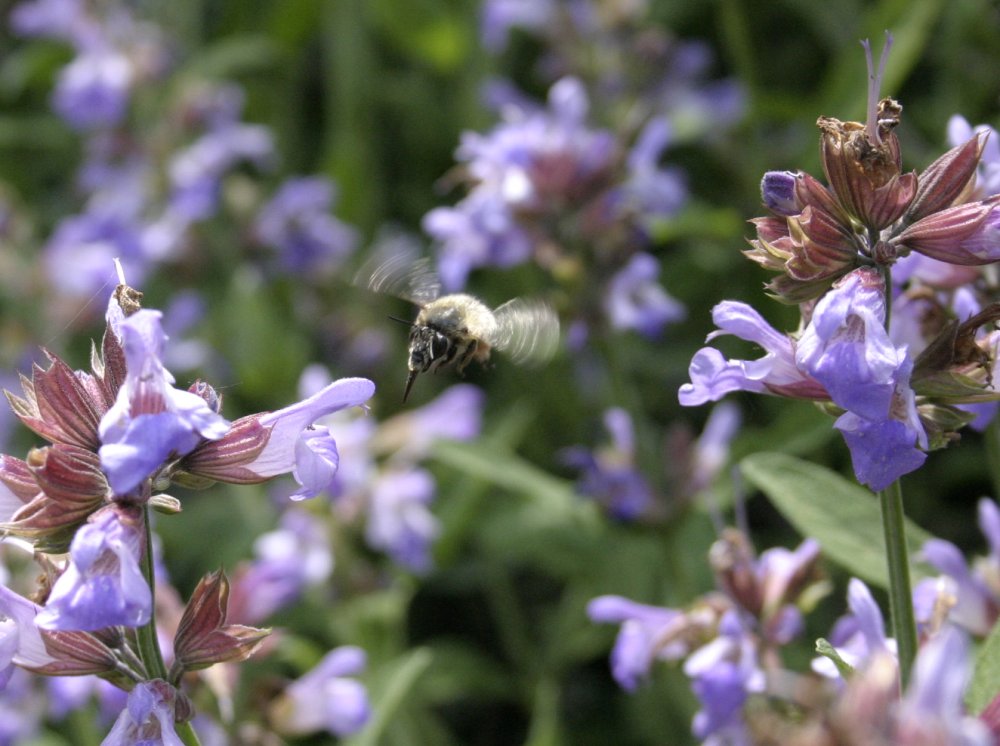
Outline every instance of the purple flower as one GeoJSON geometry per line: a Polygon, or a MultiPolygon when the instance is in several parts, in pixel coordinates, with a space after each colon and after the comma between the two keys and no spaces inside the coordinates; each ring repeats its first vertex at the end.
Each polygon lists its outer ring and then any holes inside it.
{"type": "Polygon", "coordinates": [[[50,280],[60,292],[75,296],[89,296],[107,286],[113,277],[113,259],[119,258],[128,277],[137,282],[145,275],[147,262],[145,256],[141,229],[134,218],[119,209],[101,207],[62,220],[44,247],[44,259],[50,280]]]}
{"type": "Polygon", "coordinates": [[[611,655],[612,675],[620,686],[627,691],[634,691],[643,680],[647,678],[655,660],[676,660],[687,654],[688,647],[679,634],[686,622],[684,614],[677,610],[637,603],[619,596],[601,596],[590,601],[587,608],[588,617],[594,622],[622,624],[611,655]]]}
{"type": "Polygon", "coordinates": [[[224,120],[185,149],[174,155],[168,167],[171,188],[170,209],[172,213],[186,221],[204,220],[212,215],[217,208],[222,178],[226,172],[241,162],[249,162],[259,166],[265,165],[273,154],[273,141],[270,131],[266,127],[224,120]]]}
{"type": "Polygon", "coordinates": [[[827,392],[820,383],[797,367],[794,345],[790,338],[771,327],[755,309],[746,304],[734,301],[723,301],[713,308],[713,320],[719,329],[708,336],[708,341],[725,334],[732,334],[740,338],[757,343],[766,351],[765,356],[755,361],[726,360],[718,350],[709,347],[703,348],[694,355],[689,371],[691,382],[681,386],[679,393],[680,403],[685,406],[696,406],[711,401],[717,401],[730,392],[742,390],[758,393],[770,393],[798,398],[815,399],[828,399],[827,392]]]}
{"type": "Polygon", "coordinates": [[[516,27],[532,30],[544,29],[550,22],[557,9],[552,0],[488,0],[483,4],[480,25],[480,32],[484,47],[494,54],[502,51],[506,46],[510,29],[516,27]]]}
{"type": "Polygon", "coordinates": [[[138,683],[130,692],[126,706],[108,735],[102,743],[102,746],[157,744],[164,746],[183,746],[184,743],[177,734],[174,726],[177,692],[162,679],[138,683]]]}
{"type": "Polygon", "coordinates": [[[394,417],[382,423],[379,429],[378,440],[380,447],[395,452],[399,457],[412,462],[426,457],[437,440],[442,439],[465,441],[474,439],[480,434],[485,397],[481,389],[471,384],[457,384],[451,386],[429,403],[394,417]]]}
{"type": "Polygon", "coordinates": [[[344,646],[332,650],[311,670],[289,686],[272,708],[271,717],[279,732],[291,735],[301,735],[323,731],[342,737],[358,732],[367,722],[371,714],[366,689],[361,683],[352,678],[364,671],[366,663],[365,652],[358,647],[344,646]]]}
{"type": "Polygon", "coordinates": [[[271,430],[266,445],[253,461],[242,468],[259,478],[267,478],[291,472],[301,487],[293,496],[294,500],[312,497],[330,488],[336,472],[334,464],[336,445],[329,430],[324,427],[314,428],[312,424],[321,418],[349,407],[361,406],[374,394],[375,386],[370,380],[359,378],[349,378],[336,381],[304,400],[278,411],[259,416],[259,425],[271,430]]]}
{"type": "Polygon", "coordinates": [[[357,232],[329,214],[335,198],[334,185],[327,179],[320,177],[302,177],[287,180],[261,211],[256,221],[256,230],[261,240],[279,251],[278,261],[284,270],[295,273],[321,272],[337,265],[354,250],[357,240],[357,232]]]}
{"type": "Polygon", "coordinates": [[[94,23],[85,15],[84,0],[31,0],[17,4],[11,11],[9,20],[11,29],[21,36],[54,38],[81,44],[95,37],[99,32],[94,23]]]}
{"type": "Polygon", "coordinates": [[[701,434],[695,443],[689,477],[689,490],[696,492],[709,486],[729,459],[729,446],[741,426],[741,417],[739,409],[736,405],[724,401],[713,408],[701,434]]]}
{"type": "Polygon", "coordinates": [[[884,283],[876,270],[859,269],[843,278],[816,305],[809,324],[799,340],[796,351],[796,365],[821,383],[838,406],[872,420],[884,420],[888,415],[895,391],[897,372],[905,360],[905,350],[899,350],[892,344],[883,325],[885,316],[884,283]]]}
{"type": "Polygon", "coordinates": [[[660,266],[650,254],[638,253],[631,257],[627,264],[612,277],[608,285],[605,301],[605,309],[612,327],[619,330],[635,330],[648,337],[655,338],[661,333],[665,325],[682,320],[687,315],[682,304],[668,295],[657,281],[660,266]]]}
{"type": "Polygon", "coordinates": [[[693,653],[684,664],[684,671],[692,680],[692,688],[703,708],[695,715],[692,725],[693,733],[701,739],[720,738],[726,743],[738,743],[749,742],[742,716],[743,705],[750,693],[763,691],[765,687],[765,676],[757,661],[756,646],[751,634],[741,625],[738,612],[731,610],[721,618],[719,628],[719,636],[693,653]]]}
{"type": "MultiPolygon", "coordinates": [[[[877,655],[888,654],[895,658],[896,654],[895,640],[886,637],[884,619],[881,612],[870,591],[864,583],[856,578],[852,578],[849,583],[847,597],[850,614],[843,617],[836,623],[829,639],[844,662],[857,669],[877,655]]],[[[824,657],[813,659],[812,667],[816,672],[834,679],[839,676],[839,671],[830,659],[824,657]]]]}
{"type": "Polygon", "coordinates": [[[970,567],[959,548],[952,543],[939,539],[929,539],[921,550],[922,558],[948,580],[942,588],[941,578],[920,581],[914,592],[915,598],[920,600],[924,612],[921,616],[922,621],[932,621],[942,595],[946,598],[949,619],[978,637],[986,636],[1000,617],[1000,510],[992,500],[983,497],[978,503],[979,525],[988,542],[989,554],[980,558],[970,567]]]}
{"type": "Polygon", "coordinates": [[[604,424],[612,439],[610,445],[593,453],[582,447],[569,448],[563,454],[563,462],[583,471],[578,487],[581,493],[597,500],[606,507],[613,517],[627,521],[637,519],[651,509],[653,500],[652,488],[636,467],[634,436],[631,418],[625,410],[613,407],[604,413],[604,424]]]}
{"type": "Polygon", "coordinates": [[[430,546],[440,531],[440,525],[428,508],[437,488],[430,473],[422,469],[391,472],[380,475],[372,487],[366,531],[366,541],[373,548],[386,552],[398,563],[417,573],[424,573],[431,568],[430,546]]]}
{"type": "Polygon", "coordinates": [[[284,513],[279,529],[261,535],[254,543],[254,558],[232,583],[228,616],[234,623],[255,625],[298,599],[307,587],[325,582],[333,568],[333,556],[325,526],[312,515],[303,511],[291,509],[284,513]]]}
{"type": "Polygon", "coordinates": [[[609,131],[591,129],[586,124],[589,102],[581,82],[567,77],[551,86],[547,109],[509,109],[504,112],[504,121],[486,135],[466,132],[455,156],[466,168],[473,185],[469,194],[453,208],[440,208],[425,215],[424,228],[440,245],[439,269],[444,286],[451,291],[462,287],[470,269],[481,266],[511,266],[529,259],[537,239],[523,226],[533,217],[553,212],[559,214],[600,193],[616,160],[615,138],[609,131]]]}
{"type": "Polygon", "coordinates": [[[47,651],[35,620],[41,607],[0,584],[0,630],[0,692],[10,679],[14,671],[14,666],[42,667],[55,660],[47,651]]]}
{"type": "Polygon", "coordinates": [[[91,631],[118,625],[136,627],[148,623],[152,610],[152,595],[139,565],[144,536],[140,517],[131,510],[121,507],[107,507],[93,514],[85,525],[77,530],[70,548],[70,564],[55,583],[45,607],[36,618],[37,625],[44,629],[60,631],[71,630],[91,631]]]}
{"type": "Polygon", "coordinates": [[[665,219],[675,214],[683,205],[688,196],[682,171],[660,167],[659,160],[671,137],[671,126],[664,117],[653,117],[644,127],[627,157],[628,177],[622,188],[621,201],[618,209],[626,213],[635,213],[648,231],[654,227],[655,221],[665,219]]]}
{"type": "Polygon", "coordinates": [[[142,309],[120,322],[117,327],[127,361],[127,378],[119,391],[115,403],[102,418],[99,428],[102,445],[99,452],[103,469],[116,495],[123,495],[132,491],[172,456],[182,456],[193,450],[202,439],[216,440],[224,436],[231,424],[210,408],[205,399],[194,393],[173,388],[174,377],[163,367],[162,358],[166,337],[161,328],[159,311],[142,309]]]}
{"type": "Polygon", "coordinates": [[[473,192],[454,208],[437,208],[424,215],[423,229],[440,243],[438,268],[443,286],[451,291],[464,287],[470,270],[483,266],[507,267],[522,263],[531,257],[533,241],[526,231],[518,225],[508,209],[489,194],[473,192]]]}
{"type": "Polygon", "coordinates": [[[965,715],[964,701],[965,691],[970,675],[968,641],[959,630],[947,626],[922,646],[916,658],[912,678],[896,714],[896,743],[938,743],[959,746],[991,746],[995,741],[982,720],[965,715]]]}
{"type": "Polygon", "coordinates": [[[133,73],[129,60],[122,55],[111,51],[91,51],[83,53],[61,70],[53,96],[53,108],[65,121],[78,130],[87,130],[117,125],[125,115],[133,73]]]}

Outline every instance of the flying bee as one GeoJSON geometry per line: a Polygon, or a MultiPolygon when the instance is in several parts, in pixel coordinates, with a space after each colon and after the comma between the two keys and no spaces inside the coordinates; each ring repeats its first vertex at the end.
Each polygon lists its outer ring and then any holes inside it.
{"type": "Polygon", "coordinates": [[[428,259],[414,260],[406,253],[390,257],[370,272],[362,268],[355,280],[355,284],[363,285],[376,292],[390,294],[412,302],[420,308],[414,322],[394,319],[410,325],[408,371],[403,397],[404,403],[418,374],[452,366],[461,374],[471,361],[486,365],[492,350],[501,350],[517,363],[542,363],[554,354],[559,338],[559,321],[553,309],[543,301],[514,298],[492,310],[478,298],[464,293],[440,295],[441,284],[428,259]]]}

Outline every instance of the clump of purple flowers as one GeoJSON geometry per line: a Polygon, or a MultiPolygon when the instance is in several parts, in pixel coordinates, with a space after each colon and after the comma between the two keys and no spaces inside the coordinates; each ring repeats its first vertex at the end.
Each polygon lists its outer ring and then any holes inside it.
{"type": "MultiPolygon", "coordinates": [[[[270,631],[227,621],[230,583],[221,569],[205,576],[164,636],[173,636],[167,669],[156,639],[150,509],[173,515],[183,510],[180,501],[164,492],[174,483],[203,488],[217,481],[251,485],[288,473],[298,482],[300,500],[331,488],[339,463],[337,445],[327,428],[313,426],[316,421],[343,408],[363,406],[375,391],[372,382],[358,378],[334,381],[302,401],[280,410],[250,415],[231,422],[222,416],[222,397],[209,385],[198,380],[186,390],[177,389],[162,361],[165,342],[160,312],[140,308],[141,295],[121,284],[108,304],[107,327],[99,351],[95,347],[89,372],[75,371],[51,353],[47,367],[35,365],[31,378],[22,377],[23,395],[6,394],[19,420],[49,443],[31,450],[25,459],[0,455],[0,530],[31,545],[44,581],[31,600],[0,585],[0,679],[10,679],[14,666],[46,675],[99,675],[129,693],[128,704],[108,738],[128,743],[148,739],[177,743],[176,727],[186,727],[194,712],[180,685],[185,675],[216,664],[244,660],[258,650],[270,631]]],[[[363,724],[367,710],[359,707],[335,732],[347,733],[363,724]]]]}
{"type": "Polygon", "coordinates": [[[768,172],[762,182],[762,199],[771,214],[753,221],[757,231],[746,256],[778,275],[766,287],[780,301],[799,305],[803,321],[797,333],[783,334],[772,328],[752,306],[733,301],[720,302],[712,313],[718,329],[709,340],[728,333],[760,345],[766,354],[757,360],[727,359],[711,346],[697,352],[690,366],[691,381],[680,388],[681,404],[697,406],[738,390],[811,400],[825,404],[838,418],[835,423],[849,446],[857,479],[877,491],[924,464],[927,451],[947,445],[979,413],[968,408],[997,400],[991,373],[996,351],[996,333],[979,332],[1000,317],[1000,307],[953,293],[936,296],[912,289],[926,273],[907,263],[917,257],[957,269],[947,278],[1000,259],[1000,206],[993,197],[968,202],[985,141],[979,133],[945,153],[920,174],[902,172],[900,148],[894,131],[903,108],[891,98],[878,99],[879,76],[872,72],[866,124],[820,117],[822,161],[829,188],[805,172],[768,172]],[[937,325],[920,326],[929,301],[940,314],[937,325]],[[888,304],[893,297],[902,297],[887,332],[888,304]],[[899,264],[907,286],[897,282],[892,269],[899,264]]]}

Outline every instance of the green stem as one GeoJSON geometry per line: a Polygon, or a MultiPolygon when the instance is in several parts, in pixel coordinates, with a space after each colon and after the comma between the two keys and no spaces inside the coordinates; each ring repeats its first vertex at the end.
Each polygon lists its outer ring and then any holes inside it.
{"type": "Polygon", "coordinates": [[[909,679],[917,648],[916,626],[913,607],[908,548],[906,543],[902,492],[900,482],[896,480],[879,494],[888,565],[890,610],[893,633],[897,643],[900,671],[900,687],[905,688],[909,679]]]}
{"type": "MultiPolygon", "coordinates": [[[[167,671],[160,649],[157,637],[154,612],[147,624],[137,628],[136,632],[140,656],[150,679],[160,679],[167,680],[167,671]]],[[[152,539],[148,504],[143,506],[143,518],[145,530],[145,548],[141,562],[143,574],[150,589],[151,597],[151,605],[155,610],[155,575],[152,556],[152,539]]]]}
{"type": "MultiPolygon", "coordinates": [[[[167,680],[167,671],[159,644],[156,630],[155,613],[152,613],[149,622],[136,630],[139,655],[149,678],[167,680]]],[[[143,508],[143,519],[145,531],[145,548],[142,555],[141,565],[143,574],[150,589],[151,597],[151,607],[155,610],[155,575],[152,552],[152,539],[149,508],[147,503],[143,508]]],[[[175,731],[185,746],[200,746],[200,740],[189,722],[175,723],[175,731]]]]}

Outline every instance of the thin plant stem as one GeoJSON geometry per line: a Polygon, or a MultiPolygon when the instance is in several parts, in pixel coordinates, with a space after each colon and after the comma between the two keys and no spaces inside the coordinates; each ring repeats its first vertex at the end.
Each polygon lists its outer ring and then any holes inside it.
{"type": "Polygon", "coordinates": [[[894,636],[897,642],[901,689],[905,688],[909,679],[917,649],[917,634],[913,607],[908,550],[906,541],[902,492],[900,483],[897,479],[888,487],[878,493],[879,497],[885,542],[889,576],[889,593],[891,621],[894,636]]]}
{"type": "MultiPolygon", "coordinates": [[[[154,613],[147,624],[137,628],[136,632],[140,658],[150,678],[167,680],[167,671],[158,640],[154,613]]],[[[143,519],[145,530],[145,547],[141,562],[143,574],[150,589],[151,597],[151,606],[155,611],[155,574],[152,556],[152,538],[148,503],[143,508],[143,519]]],[[[200,741],[190,722],[176,722],[174,731],[186,746],[200,746],[200,741]]]]}

